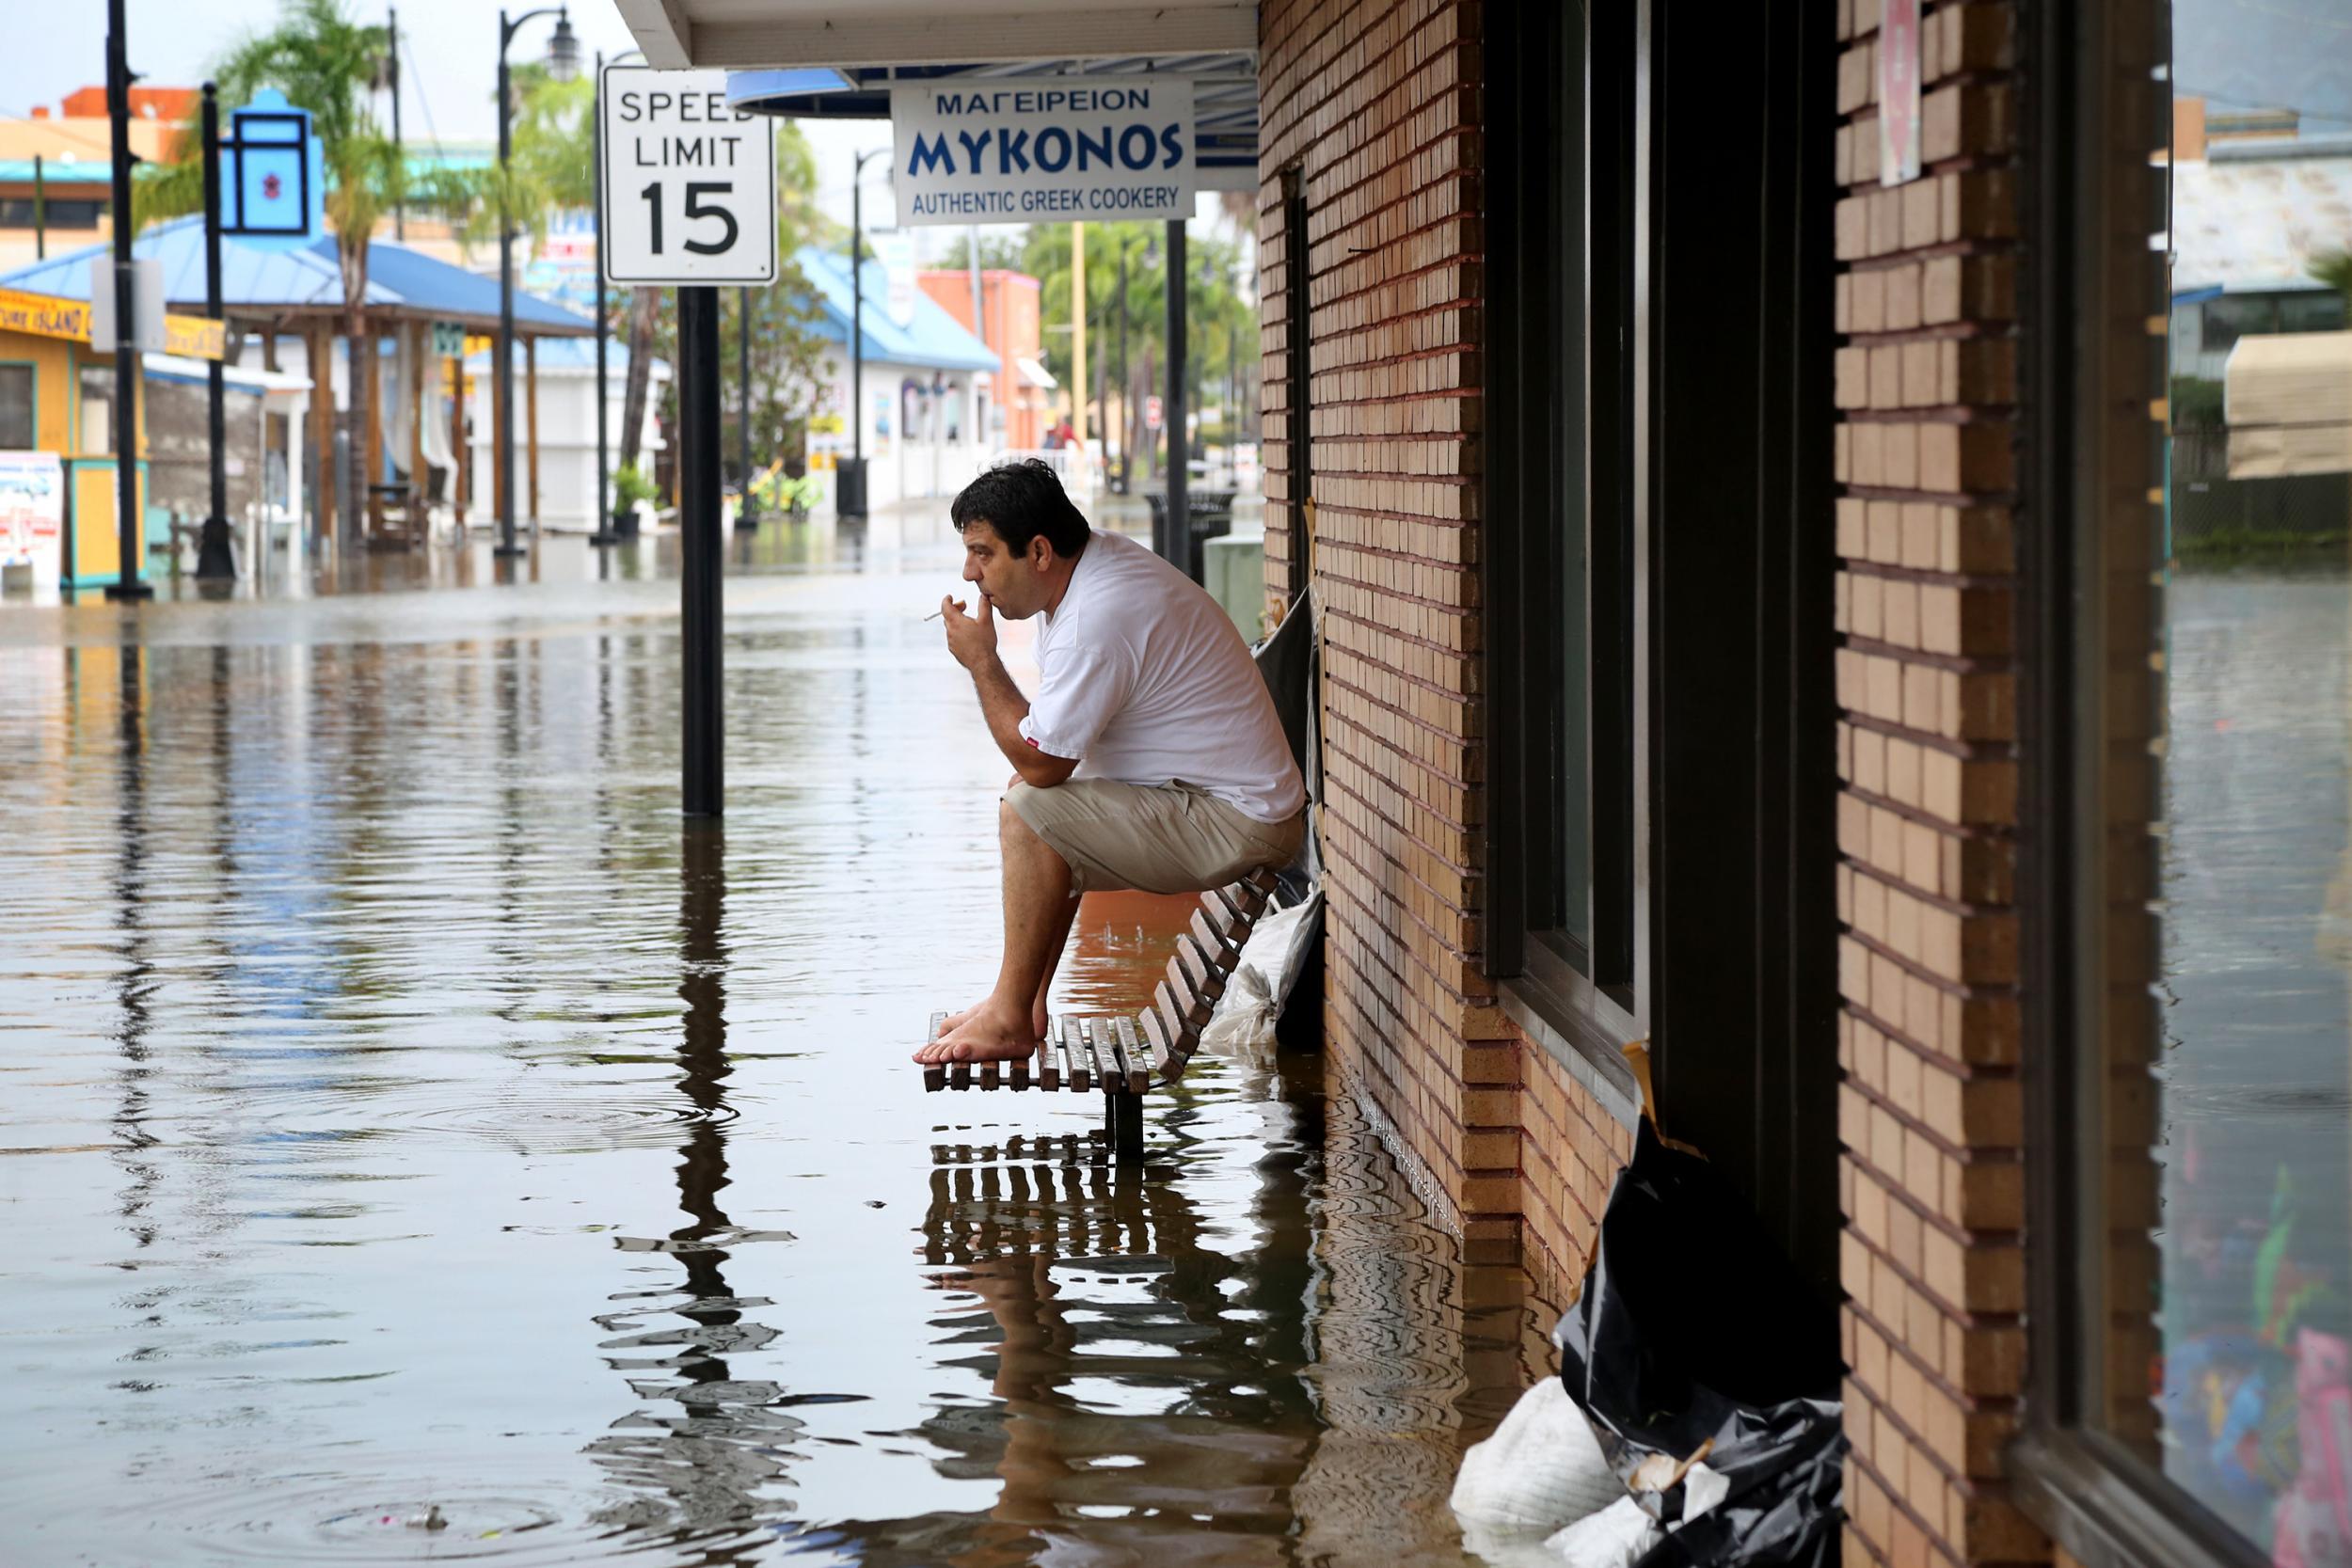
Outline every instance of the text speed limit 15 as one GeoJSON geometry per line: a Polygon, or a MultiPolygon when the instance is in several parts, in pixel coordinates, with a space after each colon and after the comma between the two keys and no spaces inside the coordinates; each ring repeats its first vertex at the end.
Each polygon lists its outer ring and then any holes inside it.
{"type": "Polygon", "coordinates": [[[737,111],[726,103],[724,71],[661,71],[629,65],[605,68],[601,80],[603,232],[600,263],[610,283],[644,285],[772,284],[778,275],[772,130],[767,117],[737,111]]]}

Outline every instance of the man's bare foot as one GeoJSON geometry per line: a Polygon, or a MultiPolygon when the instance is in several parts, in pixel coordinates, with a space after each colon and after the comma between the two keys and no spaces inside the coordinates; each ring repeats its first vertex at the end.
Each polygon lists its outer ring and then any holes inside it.
{"type": "MultiPolygon", "coordinates": [[[[942,1038],[961,1027],[982,1010],[987,1005],[985,998],[981,1003],[975,1004],[964,1009],[946,1015],[941,1024],[940,1035],[942,1038]]],[[[1050,1015],[1044,1001],[1041,998],[1032,1010],[1031,1024],[1037,1039],[1043,1040],[1050,1023],[1050,1015]]]]}
{"type": "Polygon", "coordinates": [[[1041,1040],[1039,1035],[1029,1028],[1029,1019],[1018,1016],[1003,1018],[991,1006],[985,1004],[971,1014],[961,1026],[941,1036],[914,1053],[914,1060],[926,1065],[960,1061],[968,1062],[1021,1059],[1033,1053],[1041,1040]]]}

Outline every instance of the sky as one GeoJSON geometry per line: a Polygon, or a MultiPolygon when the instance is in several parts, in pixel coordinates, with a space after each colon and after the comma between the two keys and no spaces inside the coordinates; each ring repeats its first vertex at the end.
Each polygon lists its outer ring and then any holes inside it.
{"type": "MultiPolygon", "coordinates": [[[[491,142],[497,134],[493,108],[498,37],[496,0],[397,0],[403,40],[403,134],[410,142],[491,142]]],[[[266,28],[278,15],[279,0],[125,0],[131,65],[149,86],[196,86],[213,62],[246,32],[266,28]]],[[[98,0],[77,0],[55,8],[43,27],[15,29],[0,57],[0,116],[25,117],[36,104],[55,106],[66,93],[104,81],[106,7],[98,0]]],[[[850,176],[857,151],[888,143],[888,121],[805,121],[803,128],[817,155],[818,206],[846,225],[850,219],[850,176]]],[[[597,50],[612,56],[637,47],[611,0],[578,0],[568,9],[585,67],[597,50]]],[[[556,20],[551,16],[526,23],[510,50],[510,61],[543,58],[556,20]]],[[[876,165],[868,164],[866,213],[869,225],[890,221],[891,198],[876,165]]],[[[918,258],[933,259],[962,231],[952,227],[916,230],[918,258]]],[[[382,0],[344,0],[355,17],[382,19],[382,0]]],[[[1215,214],[1215,198],[1203,197],[1200,217],[1215,214]]],[[[511,10],[528,9],[532,0],[508,0],[511,10]]],[[[389,125],[389,98],[382,98],[378,111],[389,125]]]]}
{"type": "MultiPolygon", "coordinates": [[[[490,143],[497,135],[493,108],[498,38],[497,5],[490,0],[397,0],[404,42],[403,133],[411,141],[490,143]]],[[[197,86],[211,64],[245,33],[268,27],[278,15],[279,0],[125,0],[132,69],[150,86],[197,86]]],[[[71,90],[104,82],[106,9],[100,0],[81,0],[55,9],[46,26],[16,30],[0,57],[0,115],[24,118],[37,105],[55,106],[71,90]]],[[[846,224],[850,214],[849,172],[857,150],[888,142],[887,121],[810,122],[804,128],[818,154],[820,205],[846,224]]],[[[637,47],[610,0],[578,0],[568,11],[587,66],[597,50],[612,56],[637,47]]],[[[526,24],[511,46],[510,62],[543,58],[556,21],[550,16],[526,24]]],[[[867,212],[890,213],[888,194],[869,164],[867,212]]],[[[385,9],[378,0],[344,0],[355,17],[381,20],[385,9]]],[[[389,124],[389,97],[379,100],[379,113],[389,124]]],[[[512,10],[529,9],[530,0],[509,0],[512,10]]]]}

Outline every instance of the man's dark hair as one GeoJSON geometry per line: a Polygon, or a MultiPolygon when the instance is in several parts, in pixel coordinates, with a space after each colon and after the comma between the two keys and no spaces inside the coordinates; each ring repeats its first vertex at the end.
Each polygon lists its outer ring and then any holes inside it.
{"type": "Polygon", "coordinates": [[[960,533],[975,521],[985,521],[1015,555],[1025,555],[1032,539],[1041,534],[1062,559],[1074,559],[1082,553],[1090,533],[1089,525],[1067,494],[1054,469],[1042,460],[1033,458],[1001,464],[986,469],[958,494],[951,505],[952,522],[960,533]]]}

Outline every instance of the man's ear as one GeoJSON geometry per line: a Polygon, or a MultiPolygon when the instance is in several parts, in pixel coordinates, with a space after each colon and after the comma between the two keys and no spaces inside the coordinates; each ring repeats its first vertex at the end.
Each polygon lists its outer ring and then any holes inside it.
{"type": "Polygon", "coordinates": [[[1033,568],[1041,572],[1049,571],[1054,563],[1054,547],[1042,533],[1033,536],[1029,546],[1028,554],[1033,568]]]}

